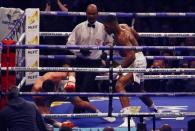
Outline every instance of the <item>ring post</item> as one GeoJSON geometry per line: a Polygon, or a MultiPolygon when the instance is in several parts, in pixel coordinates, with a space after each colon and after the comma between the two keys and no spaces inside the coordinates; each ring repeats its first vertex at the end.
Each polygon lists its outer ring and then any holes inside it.
{"type": "MultiPolygon", "coordinates": [[[[109,93],[112,94],[113,92],[113,86],[114,88],[113,79],[113,48],[112,50],[113,46],[111,44],[110,49],[109,54],[110,52],[109,56],[110,54],[109,61],[109,68],[110,66],[109,71],[109,93]]],[[[113,107],[112,106],[113,96],[111,95],[109,95],[109,101],[108,112],[108,116],[111,116],[112,114],[113,107]]]]}
{"type": "Polygon", "coordinates": [[[128,118],[128,131],[130,131],[131,130],[130,125],[131,127],[130,122],[131,116],[126,117],[128,118]]]}
{"type": "Polygon", "coordinates": [[[156,116],[154,115],[152,116],[153,122],[153,131],[157,130],[156,129],[156,124],[155,119],[156,121],[156,116]]]}

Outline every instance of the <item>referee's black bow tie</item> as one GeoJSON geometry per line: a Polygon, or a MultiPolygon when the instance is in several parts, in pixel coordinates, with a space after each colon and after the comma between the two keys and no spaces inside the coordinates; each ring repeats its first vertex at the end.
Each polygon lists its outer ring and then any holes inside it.
{"type": "Polygon", "coordinates": [[[95,28],[95,24],[92,24],[88,23],[88,27],[90,27],[95,28]]]}

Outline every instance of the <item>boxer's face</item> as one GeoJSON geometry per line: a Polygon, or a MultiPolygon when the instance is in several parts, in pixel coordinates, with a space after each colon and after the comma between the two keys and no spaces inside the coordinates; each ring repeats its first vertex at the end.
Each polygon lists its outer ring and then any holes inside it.
{"type": "Polygon", "coordinates": [[[114,29],[115,30],[113,25],[109,23],[104,23],[104,27],[106,32],[110,35],[110,34],[114,33],[114,29]]]}
{"type": "Polygon", "coordinates": [[[96,8],[91,8],[89,7],[86,12],[87,18],[90,24],[91,22],[92,24],[96,21],[98,13],[96,8]]]}

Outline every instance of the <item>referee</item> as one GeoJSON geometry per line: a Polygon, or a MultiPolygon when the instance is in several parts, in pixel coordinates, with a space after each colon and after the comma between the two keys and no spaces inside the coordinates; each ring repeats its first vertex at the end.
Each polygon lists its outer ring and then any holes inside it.
{"type": "MultiPolygon", "coordinates": [[[[77,25],[73,30],[70,36],[69,36],[67,44],[74,45],[94,45],[99,46],[103,45],[103,43],[111,44],[113,42],[113,38],[106,33],[104,29],[104,25],[101,23],[97,21],[98,11],[97,7],[95,4],[91,4],[87,6],[86,12],[87,20],[77,25]]],[[[101,65],[101,60],[102,54],[103,54],[101,50],[93,50],[82,49],[78,50],[75,50],[74,53],[78,56],[75,62],[75,66],[80,67],[100,67],[101,65]]],[[[76,85],[79,87],[76,87],[76,91],[79,92],[91,92],[98,91],[94,89],[95,78],[97,74],[98,73],[86,73],[80,72],[82,73],[76,73],[76,85]]],[[[84,97],[81,99],[88,101],[88,98],[84,97]]],[[[76,111],[77,113],[80,111],[76,111]]]]}

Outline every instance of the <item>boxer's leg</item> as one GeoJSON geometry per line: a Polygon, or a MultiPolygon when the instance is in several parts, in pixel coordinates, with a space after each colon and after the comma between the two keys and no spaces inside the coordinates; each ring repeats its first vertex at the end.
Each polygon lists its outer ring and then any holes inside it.
{"type": "MultiPolygon", "coordinates": [[[[128,74],[124,76],[120,76],[116,83],[116,87],[115,88],[116,92],[121,93],[125,93],[126,92],[125,87],[128,83],[133,81],[133,74],[132,73],[128,73],[128,74]]],[[[120,99],[120,103],[121,101],[122,108],[128,107],[129,105],[129,98],[125,96],[123,97],[119,97],[120,99]]]]}
{"type": "MultiPolygon", "coordinates": [[[[156,106],[153,101],[149,96],[144,95],[139,97],[142,101],[149,109],[150,110],[156,112],[158,111],[156,106]]],[[[134,88],[133,86],[134,91],[139,92],[145,92],[144,87],[144,83],[142,82],[139,84],[135,82],[133,84],[134,88]]]]}
{"type": "MultiPolygon", "coordinates": [[[[128,83],[133,81],[133,74],[131,73],[129,73],[123,76],[120,76],[116,83],[116,92],[120,93],[124,93],[126,92],[125,87],[128,83]]],[[[129,114],[131,113],[131,109],[129,107],[129,98],[125,96],[126,97],[119,97],[120,99],[120,103],[121,101],[122,108],[121,112],[123,113],[127,113],[129,114]]],[[[123,119],[123,123],[118,127],[128,127],[128,121],[127,117],[124,117],[123,119]]],[[[135,127],[135,123],[133,119],[130,119],[130,125],[131,127],[135,127]]]]}

